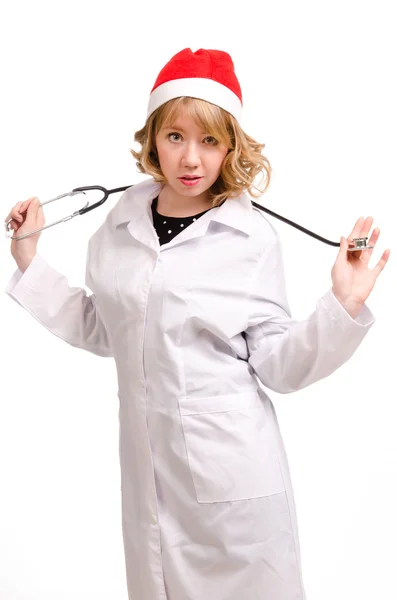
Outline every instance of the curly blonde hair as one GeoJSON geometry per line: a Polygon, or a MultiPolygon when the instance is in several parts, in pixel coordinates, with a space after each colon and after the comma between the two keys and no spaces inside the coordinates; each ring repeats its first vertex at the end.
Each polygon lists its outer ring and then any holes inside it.
{"type": "Polygon", "coordinates": [[[257,142],[245,133],[232,115],[219,107],[204,100],[188,97],[180,97],[166,102],[150,115],[143,128],[136,132],[133,140],[141,145],[141,151],[129,150],[137,161],[138,171],[150,175],[159,183],[165,183],[166,179],[161,171],[155,141],[156,135],[163,126],[171,126],[176,119],[180,108],[184,107],[197,124],[229,149],[222,164],[219,177],[209,190],[210,198],[213,207],[218,206],[228,197],[235,197],[246,191],[254,198],[259,196],[265,192],[270,182],[271,168],[269,161],[262,153],[264,145],[257,142]],[[261,176],[260,184],[255,184],[257,176],[261,176]]]}

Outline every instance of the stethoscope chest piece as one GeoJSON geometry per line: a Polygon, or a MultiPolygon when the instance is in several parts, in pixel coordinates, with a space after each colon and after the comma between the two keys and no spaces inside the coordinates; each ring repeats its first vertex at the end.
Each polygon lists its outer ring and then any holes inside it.
{"type": "Polygon", "coordinates": [[[371,249],[375,246],[367,246],[367,243],[368,237],[363,237],[365,238],[354,238],[353,240],[349,240],[349,252],[365,250],[371,249]]]}

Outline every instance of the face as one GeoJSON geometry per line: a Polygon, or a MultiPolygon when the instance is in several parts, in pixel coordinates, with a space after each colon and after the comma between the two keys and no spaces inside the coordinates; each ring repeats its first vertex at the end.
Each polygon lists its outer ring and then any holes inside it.
{"type": "Polygon", "coordinates": [[[208,190],[218,178],[223,161],[227,153],[228,149],[200,127],[183,107],[174,123],[161,128],[156,137],[156,145],[161,169],[166,179],[166,189],[180,197],[193,197],[197,200],[209,201],[208,190]]]}

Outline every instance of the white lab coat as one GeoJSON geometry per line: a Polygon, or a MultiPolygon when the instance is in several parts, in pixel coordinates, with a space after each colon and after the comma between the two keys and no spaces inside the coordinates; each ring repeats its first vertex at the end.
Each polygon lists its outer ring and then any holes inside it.
{"type": "Polygon", "coordinates": [[[304,600],[296,517],[287,461],[273,406],[258,379],[268,388],[284,394],[298,390],[327,376],[350,358],[375,320],[366,305],[353,321],[329,290],[318,302],[314,313],[301,323],[291,319],[286,296],[279,237],[262,212],[254,208],[246,194],[209,211],[161,248],[153,227],[150,204],[161,188],[150,179],[126,191],[89,242],[86,283],[93,293],[73,287],[38,254],[24,274],[15,272],[6,291],[54,334],[74,346],[102,356],[114,357],[118,372],[123,529],[129,600],[304,600]]]}

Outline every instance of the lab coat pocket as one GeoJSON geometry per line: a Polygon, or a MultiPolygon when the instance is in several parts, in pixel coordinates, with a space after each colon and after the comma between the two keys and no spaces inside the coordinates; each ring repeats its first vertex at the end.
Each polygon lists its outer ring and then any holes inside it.
{"type": "Polygon", "coordinates": [[[267,420],[266,412],[256,390],[243,393],[202,398],[185,398],[180,400],[179,405],[188,460],[198,502],[208,503],[243,500],[272,495],[285,490],[274,441],[267,420]]]}

